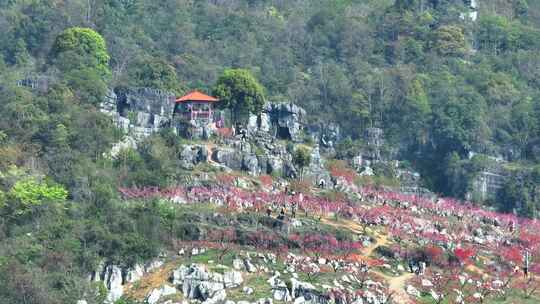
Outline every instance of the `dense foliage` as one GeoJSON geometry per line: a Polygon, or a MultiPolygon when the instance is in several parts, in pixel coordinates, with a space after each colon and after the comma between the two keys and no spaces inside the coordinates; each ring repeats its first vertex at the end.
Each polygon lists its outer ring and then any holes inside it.
{"type": "Polygon", "coordinates": [[[214,95],[220,98],[220,106],[231,109],[233,121],[245,120],[250,113],[260,113],[264,104],[264,92],[263,88],[248,70],[242,69],[226,69],[219,78],[214,89],[214,95]]]}
{"type": "Polygon", "coordinates": [[[0,41],[0,49],[9,70],[24,74],[49,70],[51,59],[61,71],[75,64],[94,65],[62,76],[78,97],[94,103],[103,95],[105,84],[101,81],[109,55],[112,77],[109,86],[122,85],[149,86],[180,92],[188,88],[199,88],[211,91],[220,76],[222,83],[230,67],[251,70],[265,88],[267,100],[296,102],[306,108],[313,121],[339,121],[346,136],[360,140],[366,126],[383,127],[391,145],[398,148],[404,159],[412,160],[427,179],[427,185],[437,191],[457,195],[446,188],[451,181],[438,172],[446,171],[446,160],[455,151],[461,159],[466,159],[469,151],[505,157],[513,161],[534,161],[538,160],[539,112],[538,54],[540,50],[539,4],[533,1],[480,1],[476,22],[467,17],[471,10],[469,1],[324,1],[317,2],[293,1],[250,1],[240,0],[220,2],[192,1],[88,1],[52,2],[35,0],[29,2],[9,1],[1,7],[5,34],[0,41]],[[109,54],[103,51],[104,41],[89,28],[99,32],[107,43],[109,54]]]}

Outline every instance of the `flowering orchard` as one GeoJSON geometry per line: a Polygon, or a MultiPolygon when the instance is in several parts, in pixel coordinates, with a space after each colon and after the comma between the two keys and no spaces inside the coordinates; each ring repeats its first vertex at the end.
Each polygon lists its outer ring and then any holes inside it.
{"type": "MultiPolygon", "coordinates": [[[[325,271],[348,273],[349,278],[362,285],[380,271],[401,265],[400,270],[393,270],[395,274],[411,272],[417,274],[406,284],[435,303],[442,303],[450,299],[458,303],[484,303],[493,298],[505,298],[517,290],[522,298],[535,298],[540,290],[540,222],[507,214],[502,214],[483,209],[470,203],[448,198],[435,198],[412,195],[373,187],[351,188],[351,193],[332,199],[307,192],[293,194],[282,191],[270,191],[271,178],[262,176],[260,182],[266,190],[250,191],[232,186],[233,182],[224,177],[214,187],[120,189],[122,197],[131,200],[165,199],[181,204],[214,204],[232,214],[248,214],[263,218],[268,216],[284,223],[285,230],[257,229],[241,236],[233,228],[225,228],[213,231],[203,240],[208,248],[213,248],[221,252],[220,257],[237,249],[241,245],[286,256],[292,251],[298,254],[296,263],[298,270],[314,281],[325,271]],[[331,233],[322,231],[296,231],[292,225],[296,222],[319,221],[320,228],[323,222],[340,221],[363,228],[351,231],[352,238],[342,239],[331,233]],[[384,244],[378,244],[373,231],[386,235],[387,239],[384,244]],[[326,261],[323,265],[314,261],[326,261]]],[[[348,297],[353,295],[333,290],[333,296],[348,297]]],[[[344,177],[345,173],[336,168],[334,174],[344,177]]],[[[388,285],[382,284],[383,290],[388,285]]]]}

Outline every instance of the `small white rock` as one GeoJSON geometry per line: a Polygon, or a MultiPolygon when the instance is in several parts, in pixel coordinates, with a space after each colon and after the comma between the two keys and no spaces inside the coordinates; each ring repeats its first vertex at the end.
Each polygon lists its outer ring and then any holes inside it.
{"type": "Polygon", "coordinates": [[[409,295],[417,297],[420,297],[421,295],[420,291],[419,291],[413,286],[412,285],[408,285],[406,289],[406,291],[409,295]]]}
{"type": "Polygon", "coordinates": [[[294,304],[304,304],[306,301],[304,297],[302,296],[299,297],[294,300],[294,304]]]}

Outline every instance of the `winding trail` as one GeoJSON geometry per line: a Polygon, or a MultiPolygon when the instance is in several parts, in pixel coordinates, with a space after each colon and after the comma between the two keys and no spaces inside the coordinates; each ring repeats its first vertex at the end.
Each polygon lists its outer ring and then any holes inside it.
{"type": "Polygon", "coordinates": [[[388,284],[388,289],[393,293],[392,299],[392,303],[397,304],[410,304],[415,303],[405,291],[406,282],[414,276],[414,274],[408,273],[402,275],[397,277],[389,276],[385,274],[378,271],[372,271],[376,274],[384,279],[388,284]]]}
{"type": "Polygon", "coordinates": [[[167,282],[170,275],[175,268],[180,265],[176,262],[171,263],[167,263],[163,266],[149,273],[144,274],[140,280],[134,283],[129,283],[124,286],[124,293],[127,298],[131,298],[143,301],[149,293],[154,289],[159,288],[165,283],[167,282]]]}
{"type": "Polygon", "coordinates": [[[212,153],[216,145],[212,143],[206,143],[205,146],[208,152],[206,161],[209,163],[215,163],[213,159],[212,158],[212,153]]]}
{"type": "MultiPolygon", "coordinates": [[[[395,276],[390,276],[379,271],[371,271],[373,273],[383,278],[388,283],[389,289],[393,294],[392,299],[392,303],[397,304],[410,304],[415,303],[405,291],[406,282],[415,276],[411,273],[406,273],[400,276],[394,277],[395,276]]],[[[327,218],[322,218],[322,223],[338,228],[345,228],[356,234],[363,234],[365,230],[363,226],[354,221],[349,220],[333,221],[327,218]]],[[[362,248],[361,253],[362,256],[367,258],[372,255],[377,247],[388,245],[390,241],[387,233],[375,232],[374,234],[375,242],[366,247],[362,248]]]]}
{"type": "Polygon", "coordinates": [[[346,219],[336,221],[330,218],[326,218],[324,217],[320,219],[324,224],[335,227],[336,228],[344,228],[349,230],[354,233],[359,234],[364,234],[364,227],[355,222],[351,220],[344,220],[346,219]]]}
{"type": "Polygon", "coordinates": [[[388,236],[387,234],[383,234],[377,233],[376,235],[376,239],[375,243],[371,244],[371,245],[366,247],[362,250],[362,254],[366,256],[370,256],[376,248],[380,246],[384,246],[388,244],[389,243],[388,236]]]}

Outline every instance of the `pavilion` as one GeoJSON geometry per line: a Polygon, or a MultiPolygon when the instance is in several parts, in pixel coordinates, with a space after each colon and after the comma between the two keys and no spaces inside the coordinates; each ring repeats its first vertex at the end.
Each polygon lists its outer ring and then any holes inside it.
{"type": "Polygon", "coordinates": [[[188,94],[177,99],[176,100],[175,113],[180,115],[187,120],[192,121],[198,123],[204,123],[208,124],[213,122],[214,104],[219,101],[219,99],[205,94],[199,91],[193,91],[188,94]]]}

